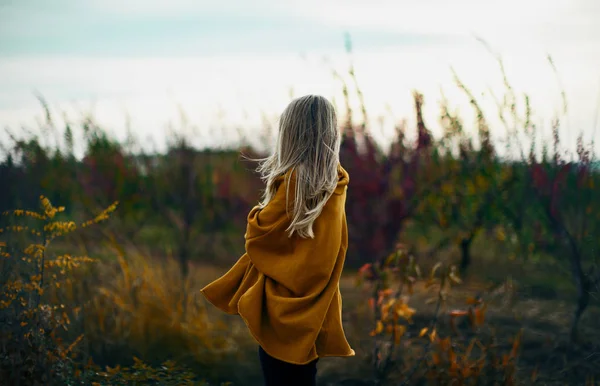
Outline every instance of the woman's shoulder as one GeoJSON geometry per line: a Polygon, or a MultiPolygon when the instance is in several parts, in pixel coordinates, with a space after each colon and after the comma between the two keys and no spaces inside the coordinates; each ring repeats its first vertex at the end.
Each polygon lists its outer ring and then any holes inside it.
{"type": "Polygon", "coordinates": [[[297,174],[295,168],[290,168],[285,172],[281,174],[274,179],[274,185],[276,189],[284,185],[292,185],[296,183],[297,174]]]}

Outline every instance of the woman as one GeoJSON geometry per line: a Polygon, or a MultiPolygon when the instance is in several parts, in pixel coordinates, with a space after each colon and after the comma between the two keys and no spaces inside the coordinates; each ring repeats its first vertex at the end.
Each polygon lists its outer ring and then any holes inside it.
{"type": "Polygon", "coordinates": [[[338,161],[341,137],[337,127],[335,111],[331,103],[321,96],[309,95],[294,100],[287,106],[280,119],[276,149],[270,157],[260,160],[259,170],[266,185],[261,202],[250,211],[245,237],[246,252],[226,274],[204,288],[202,292],[212,304],[227,313],[240,315],[259,345],[259,356],[266,386],[316,385],[317,358],[328,356],[353,356],[354,352],[346,340],[341,321],[341,299],[339,284],[348,243],[345,209],[346,193],[349,177],[338,161]]]}

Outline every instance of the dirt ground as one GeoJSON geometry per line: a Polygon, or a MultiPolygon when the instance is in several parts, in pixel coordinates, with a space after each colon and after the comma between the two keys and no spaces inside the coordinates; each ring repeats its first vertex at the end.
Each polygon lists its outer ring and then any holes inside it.
{"type": "MultiPolygon", "coordinates": [[[[568,335],[573,306],[567,300],[535,298],[517,288],[499,286],[494,293],[485,295],[490,305],[486,318],[487,325],[494,330],[500,344],[510,345],[510,339],[523,329],[521,353],[518,363],[518,377],[522,384],[531,384],[531,375],[535,370],[538,374],[536,384],[547,385],[585,385],[591,374],[600,382],[600,308],[594,303],[585,313],[580,326],[580,341],[577,345],[569,342],[568,335]]],[[[348,273],[343,278],[341,285],[343,300],[343,316],[346,334],[357,355],[352,358],[322,358],[319,363],[319,385],[372,385],[372,368],[368,360],[373,348],[373,339],[369,334],[373,326],[373,320],[367,305],[368,294],[356,286],[354,274],[348,273]]],[[[251,385],[261,385],[260,371],[254,342],[250,339],[240,345],[240,362],[236,370],[223,375],[236,384],[251,385]]],[[[427,325],[434,313],[434,304],[425,304],[432,295],[426,289],[417,287],[408,304],[417,310],[414,321],[415,330],[427,325]]],[[[447,309],[466,308],[465,298],[484,291],[485,285],[468,280],[463,284],[454,288],[447,302],[447,309]]],[[[243,323],[236,316],[225,316],[208,304],[210,318],[221,319],[235,329],[244,329],[243,323]]],[[[225,272],[226,268],[201,267],[203,285],[225,272]]]]}

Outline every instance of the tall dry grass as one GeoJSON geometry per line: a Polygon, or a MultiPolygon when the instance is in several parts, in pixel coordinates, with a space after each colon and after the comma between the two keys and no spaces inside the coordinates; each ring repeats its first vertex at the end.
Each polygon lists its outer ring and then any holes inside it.
{"type": "Polygon", "coordinates": [[[242,340],[239,334],[222,323],[211,321],[207,316],[205,304],[195,294],[199,284],[191,279],[180,280],[180,271],[172,258],[162,263],[136,255],[132,258],[125,258],[122,250],[114,243],[116,256],[115,260],[99,260],[54,250],[54,240],[107,220],[116,208],[115,203],[90,220],[79,224],[64,217],[65,207],[56,207],[44,196],[40,197],[41,210],[12,210],[2,214],[9,224],[0,228],[0,342],[0,378],[3,384],[85,385],[92,384],[126,385],[141,384],[205,385],[204,379],[219,371],[219,363],[232,363],[231,357],[242,340]]]}
{"type": "MultiPolygon", "coordinates": [[[[221,316],[207,311],[207,303],[199,292],[207,277],[201,267],[191,266],[187,279],[182,279],[179,263],[173,258],[164,259],[150,258],[138,253],[125,254],[115,243],[115,260],[98,263],[94,270],[88,270],[77,281],[73,281],[72,298],[63,301],[82,301],[86,303],[81,316],[81,325],[86,338],[87,352],[99,364],[112,366],[132,364],[132,357],[139,357],[148,363],[157,365],[169,359],[181,364],[210,379],[216,380],[232,371],[231,366],[240,362],[251,365],[243,356],[254,343],[242,324],[226,323],[221,316]]],[[[235,365],[236,372],[245,370],[243,365],[235,365]]]]}

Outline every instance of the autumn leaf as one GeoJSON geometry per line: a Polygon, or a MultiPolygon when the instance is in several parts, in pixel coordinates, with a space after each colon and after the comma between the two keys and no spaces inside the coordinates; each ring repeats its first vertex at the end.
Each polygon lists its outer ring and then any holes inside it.
{"type": "Polygon", "coordinates": [[[402,337],[405,334],[406,330],[406,326],[404,325],[396,325],[394,329],[394,340],[395,344],[399,344],[402,337]]]}
{"type": "Polygon", "coordinates": [[[433,342],[436,339],[437,335],[436,329],[434,328],[430,334],[429,336],[431,341],[433,342]]]}
{"type": "Polygon", "coordinates": [[[405,303],[399,303],[397,304],[396,305],[396,314],[400,317],[402,317],[406,319],[406,320],[410,320],[415,313],[417,313],[415,309],[411,308],[405,303]]]}
{"type": "Polygon", "coordinates": [[[452,349],[453,348],[449,348],[448,353],[448,357],[451,364],[451,369],[454,370],[458,369],[457,355],[456,354],[452,349]]]}
{"type": "Polygon", "coordinates": [[[393,294],[393,290],[389,288],[387,289],[386,289],[380,292],[380,296],[387,297],[387,296],[391,296],[393,294]]]}
{"type": "Polygon", "coordinates": [[[370,334],[371,336],[375,336],[380,334],[383,331],[384,327],[383,323],[380,319],[379,321],[377,321],[376,327],[370,334]]]}
{"type": "Polygon", "coordinates": [[[445,352],[451,349],[451,341],[450,337],[446,337],[446,338],[439,340],[439,345],[441,350],[445,352]]]}
{"type": "Polygon", "coordinates": [[[371,263],[367,263],[362,266],[361,267],[358,271],[359,273],[363,273],[369,270],[371,270],[370,269],[372,265],[371,263]]]}
{"type": "Polygon", "coordinates": [[[392,324],[388,324],[385,329],[386,329],[386,333],[389,334],[395,333],[394,332],[394,326],[392,324]]]}
{"type": "Polygon", "coordinates": [[[391,307],[395,304],[397,300],[395,298],[391,298],[391,300],[390,298],[386,304],[387,307],[391,307]]]}
{"type": "Polygon", "coordinates": [[[459,317],[468,315],[468,311],[462,310],[454,310],[450,311],[450,316],[453,317],[459,317]]]}
{"type": "Polygon", "coordinates": [[[419,334],[419,337],[422,337],[427,333],[428,329],[427,327],[423,328],[422,328],[419,334]]]}
{"type": "Polygon", "coordinates": [[[461,371],[462,373],[462,377],[465,378],[469,378],[471,376],[472,372],[471,368],[467,367],[463,367],[461,371]]]}
{"type": "Polygon", "coordinates": [[[483,306],[476,309],[475,312],[475,322],[477,326],[480,326],[484,324],[485,318],[485,314],[487,306],[488,305],[483,305],[483,306]]]}

